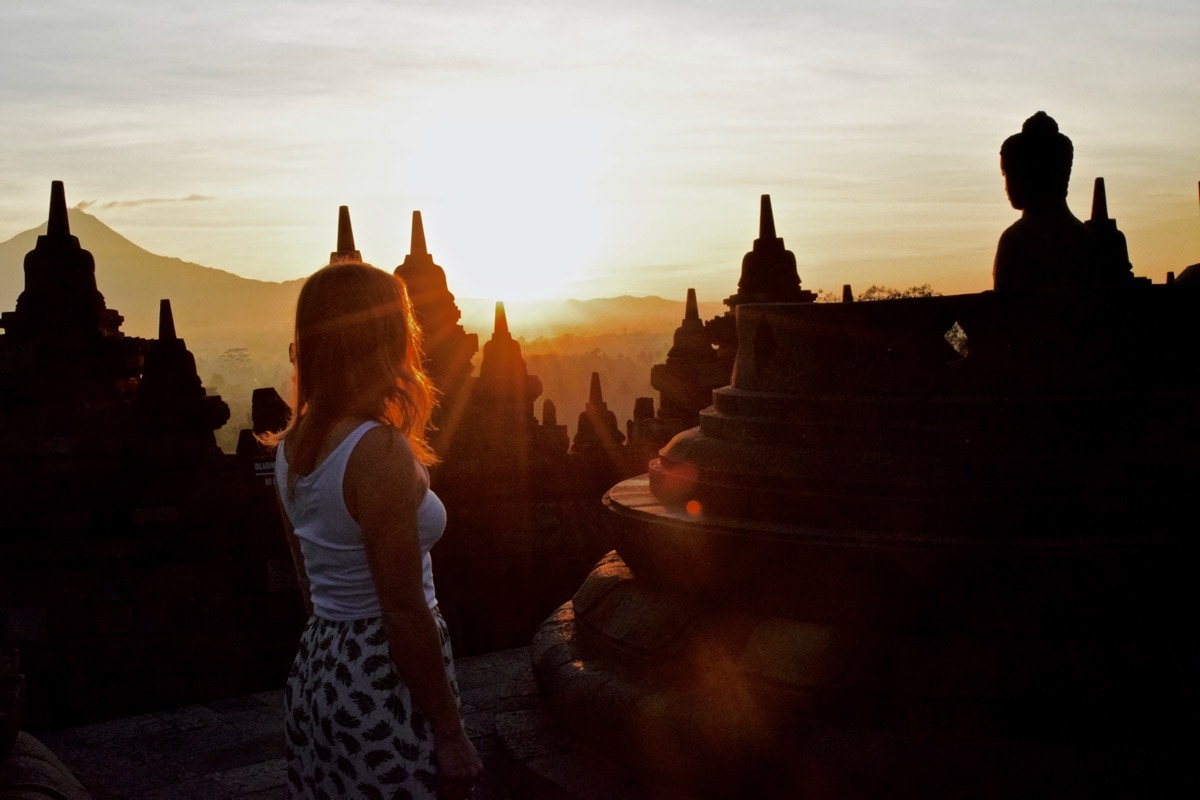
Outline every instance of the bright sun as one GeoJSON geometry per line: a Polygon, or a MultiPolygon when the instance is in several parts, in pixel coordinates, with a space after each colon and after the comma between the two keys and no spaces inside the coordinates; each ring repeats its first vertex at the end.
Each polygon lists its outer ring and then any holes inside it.
{"type": "Polygon", "coordinates": [[[425,107],[397,127],[397,135],[405,137],[404,157],[394,165],[393,182],[407,193],[420,197],[427,232],[438,231],[428,242],[437,262],[446,266],[451,290],[462,296],[517,301],[566,297],[574,283],[594,271],[611,208],[606,177],[613,158],[610,134],[595,112],[586,110],[561,87],[544,83],[534,86],[464,87],[438,94],[435,107],[425,107]]]}

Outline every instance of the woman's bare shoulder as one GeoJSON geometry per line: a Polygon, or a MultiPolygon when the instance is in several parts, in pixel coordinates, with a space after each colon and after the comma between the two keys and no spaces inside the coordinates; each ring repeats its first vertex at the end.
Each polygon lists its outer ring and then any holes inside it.
{"type": "Polygon", "coordinates": [[[384,482],[376,485],[405,486],[423,484],[424,474],[419,470],[408,438],[402,431],[387,425],[380,425],[367,431],[354,448],[347,466],[347,481],[354,483],[362,482],[367,483],[384,482]]]}

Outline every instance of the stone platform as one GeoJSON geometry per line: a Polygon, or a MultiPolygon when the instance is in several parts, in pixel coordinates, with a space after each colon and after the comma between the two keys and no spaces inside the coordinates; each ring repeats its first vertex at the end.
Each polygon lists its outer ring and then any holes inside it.
{"type": "MultiPolygon", "coordinates": [[[[44,733],[37,736],[73,773],[96,800],[281,800],[286,797],[282,691],[270,691],[167,711],[44,733]]],[[[575,743],[556,723],[542,703],[532,676],[529,648],[518,648],[458,660],[457,664],[467,729],[485,761],[485,772],[473,800],[648,800],[661,795],[643,789],[623,771],[575,743]]]]}

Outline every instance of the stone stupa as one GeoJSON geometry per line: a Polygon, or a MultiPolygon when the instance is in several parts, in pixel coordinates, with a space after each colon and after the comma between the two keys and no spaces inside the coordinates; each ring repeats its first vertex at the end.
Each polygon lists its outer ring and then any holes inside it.
{"type": "Polygon", "coordinates": [[[675,436],[644,475],[615,484],[604,499],[616,548],[541,630],[534,642],[535,673],[558,718],[582,741],[635,769],[648,782],[695,798],[1064,797],[1155,795],[1186,769],[1178,736],[1198,711],[1194,677],[1200,651],[1190,633],[1192,566],[1198,553],[1189,513],[1200,476],[1200,375],[1190,355],[1200,343],[1200,288],[1129,281],[1116,285],[834,304],[741,302],[736,305],[737,359],[729,385],[716,390],[697,427],[675,436]],[[966,336],[956,349],[946,337],[954,329],[966,336]]]}

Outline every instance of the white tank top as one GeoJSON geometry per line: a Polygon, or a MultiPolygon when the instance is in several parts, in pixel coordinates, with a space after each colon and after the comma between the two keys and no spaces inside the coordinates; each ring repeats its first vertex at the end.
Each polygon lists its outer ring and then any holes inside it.
{"type": "MultiPolygon", "coordinates": [[[[275,464],[276,484],[285,511],[299,540],[309,582],[314,614],[328,620],[347,621],[379,616],[381,612],[377,593],[367,560],[361,529],[346,507],[343,486],[345,471],[351,454],[365,433],[381,424],[370,420],[357,427],[308,475],[297,477],[293,499],[288,497],[288,469],[283,442],[279,444],[275,464]]],[[[431,609],[436,607],[430,550],[443,534],[446,522],[445,508],[432,490],[427,490],[418,509],[418,535],[422,557],[423,584],[426,601],[431,609]]]]}

